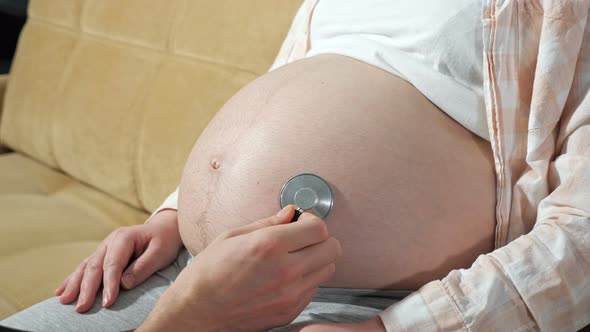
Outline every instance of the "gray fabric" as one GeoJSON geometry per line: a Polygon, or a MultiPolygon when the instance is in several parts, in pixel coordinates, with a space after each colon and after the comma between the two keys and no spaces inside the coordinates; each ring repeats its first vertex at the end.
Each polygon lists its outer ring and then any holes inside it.
{"type": "Polygon", "coordinates": [[[287,326],[271,329],[270,332],[287,332],[297,327],[314,322],[328,322],[355,323],[370,319],[376,316],[386,308],[392,305],[411,293],[410,291],[380,290],[356,289],[332,288],[320,288],[318,292],[312,301],[296,319],[287,326]]]}
{"type": "Polygon", "coordinates": [[[183,248],[179,253],[174,263],[158,272],[149,278],[145,282],[130,291],[121,291],[114,305],[107,309],[101,307],[101,292],[99,292],[92,308],[86,314],[79,314],[74,311],[75,304],[62,305],[56,297],[43,301],[0,322],[0,325],[28,331],[121,331],[134,329],[143,322],[161,295],[170,286],[182,269],[186,267],[191,258],[187,250],[183,248]]]}
{"type": "MultiPolygon", "coordinates": [[[[0,322],[0,325],[28,331],[125,331],[134,329],[143,322],[161,295],[172,284],[179,273],[190,262],[191,257],[186,249],[182,249],[174,263],[158,272],[152,276],[142,284],[131,290],[121,292],[114,305],[107,309],[102,309],[100,291],[91,310],[83,315],[75,312],[75,304],[67,305],[60,304],[56,296],[39,303],[0,322]]],[[[288,326],[272,329],[273,332],[281,332],[290,330],[305,323],[325,321],[332,322],[359,322],[376,316],[379,312],[398,301],[410,292],[403,291],[364,290],[358,289],[321,288],[306,309],[288,326]]]]}

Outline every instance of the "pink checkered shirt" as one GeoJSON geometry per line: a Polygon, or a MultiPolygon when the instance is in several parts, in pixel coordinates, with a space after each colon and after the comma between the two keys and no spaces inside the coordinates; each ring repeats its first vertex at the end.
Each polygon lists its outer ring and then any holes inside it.
{"type": "MultiPolygon", "coordinates": [[[[590,0],[482,0],[484,76],[484,92],[490,137],[495,161],[497,191],[495,251],[479,257],[469,269],[454,270],[441,280],[433,281],[380,314],[388,331],[416,330],[429,331],[435,330],[502,331],[544,330],[551,331],[575,331],[590,323],[590,11],[590,0]]],[[[304,57],[309,45],[309,25],[312,12],[318,0],[305,0],[296,16],[273,68],[304,57]]]]}

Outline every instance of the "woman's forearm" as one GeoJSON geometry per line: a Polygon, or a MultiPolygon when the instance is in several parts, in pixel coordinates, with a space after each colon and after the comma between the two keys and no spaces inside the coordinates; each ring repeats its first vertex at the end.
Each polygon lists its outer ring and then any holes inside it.
{"type": "Polygon", "coordinates": [[[170,211],[176,213],[178,209],[178,189],[175,190],[175,191],[170,194],[152,214],[146,221],[146,223],[152,222],[153,219],[158,219],[162,218],[161,216],[161,212],[166,211],[170,211]]]}
{"type": "Polygon", "coordinates": [[[178,215],[177,210],[171,209],[164,209],[159,211],[149,218],[146,222],[152,223],[156,223],[160,224],[165,223],[178,223],[178,215]]]}

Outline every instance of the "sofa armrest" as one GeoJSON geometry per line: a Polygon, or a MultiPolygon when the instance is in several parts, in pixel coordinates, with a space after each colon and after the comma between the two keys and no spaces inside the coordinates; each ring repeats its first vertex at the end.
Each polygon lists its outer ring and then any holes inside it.
{"type": "MultiPolygon", "coordinates": [[[[4,74],[0,75],[0,127],[1,129],[2,119],[2,114],[4,103],[4,99],[6,88],[8,81],[8,76],[7,74],[4,74]]],[[[11,151],[5,147],[2,146],[0,141],[0,154],[8,152],[8,151],[11,151]]]]}

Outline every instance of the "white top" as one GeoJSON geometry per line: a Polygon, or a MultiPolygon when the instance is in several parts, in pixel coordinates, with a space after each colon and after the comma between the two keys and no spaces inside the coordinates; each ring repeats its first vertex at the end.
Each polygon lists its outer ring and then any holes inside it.
{"type": "Polygon", "coordinates": [[[483,93],[483,50],[481,13],[482,7],[480,0],[320,0],[313,13],[310,29],[310,48],[306,56],[329,53],[349,56],[387,71],[408,81],[438,107],[470,131],[489,141],[488,131],[483,93]]]}

